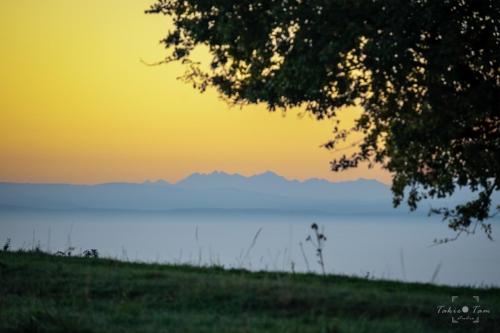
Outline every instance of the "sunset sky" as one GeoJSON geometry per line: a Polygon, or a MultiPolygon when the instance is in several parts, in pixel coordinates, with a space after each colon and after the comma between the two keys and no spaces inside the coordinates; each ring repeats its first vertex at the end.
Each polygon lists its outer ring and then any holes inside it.
{"type": "MultiPolygon", "coordinates": [[[[194,172],[210,172],[215,170],[251,175],[270,170],[292,179],[319,177],[335,181],[361,178],[375,178],[387,183],[391,177],[384,171],[364,167],[344,173],[331,173],[328,162],[342,153],[351,153],[349,149],[334,153],[320,147],[331,135],[332,123],[298,116],[298,110],[290,112],[285,117],[279,112],[271,114],[262,105],[230,109],[212,90],[202,94],[176,78],[184,72],[180,64],[148,67],[140,61],[153,62],[161,60],[166,53],[159,41],[168,31],[168,23],[165,17],[143,13],[154,0],[1,0],[0,5],[0,34],[2,43],[0,55],[0,181],[94,183],[118,181],[138,182],[161,179],[176,181],[194,172]]],[[[343,116],[350,119],[356,110],[347,110],[343,116]]]]}

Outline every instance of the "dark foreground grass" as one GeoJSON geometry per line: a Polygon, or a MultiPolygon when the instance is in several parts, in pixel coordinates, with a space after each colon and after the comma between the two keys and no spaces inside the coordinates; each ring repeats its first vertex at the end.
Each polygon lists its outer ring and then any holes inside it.
{"type": "Polygon", "coordinates": [[[279,273],[252,273],[240,270],[223,270],[219,268],[199,268],[184,266],[126,263],[113,260],[53,256],[41,253],[22,253],[0,252],[0,332],[218,332],[417,332],[500,332],[500,290],[441,287],[430,285],[368,280],[350,277],[279,273]],[[464,299],[479,295],[482,308],[491,312],[482,315],[478,324],[466,323],[452,324],[450,316],[437,314],[437,305],[450,305],[452,294],[464,299]]]}

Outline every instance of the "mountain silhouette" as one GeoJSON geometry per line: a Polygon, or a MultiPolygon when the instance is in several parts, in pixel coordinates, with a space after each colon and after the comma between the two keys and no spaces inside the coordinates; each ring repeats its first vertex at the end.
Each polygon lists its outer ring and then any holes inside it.
{"type": "MultiPolygon", "coordinates": [[[[218,171],[208,174],[195,173],[176,183],[162,181],[138,183],[108,183],[92,185],[10,183],[0,183],[0,209],[98,210],[178,211],[208,211],[267,212],[299,214],[317,213],[326,214],[392,214],[396,212],[392,207],[392,197],[388,186],[375,180],[363,179],[341,182],[331,182],[323,179],[289,180],[273,172],[268,172],[248,177],[237,174],[230,174],[218,171]]],[[[402,207],[397,212],[406,213],[408,208],[402,207]]]]}

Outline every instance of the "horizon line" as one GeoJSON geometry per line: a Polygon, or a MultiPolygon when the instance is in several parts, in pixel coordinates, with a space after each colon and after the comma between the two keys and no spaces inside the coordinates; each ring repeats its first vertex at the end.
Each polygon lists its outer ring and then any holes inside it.
{"type": "Polygon", "coordinates": [[[201,172],[195,171],[183,177],[176,181],[171,181],[164,179],[158,179],[154,180],[150,179],[146,179],[142,181],[107,181],[91,183],[79,183],[51,181],[44,182],[22,181],[9,181],[0,180],[0,184],[22,184],[45,185],[62,185],[85,186],[91,186],[115,184],[133,184],[138,185],[152,183],[165,183],[171,185],[176,185],[184,181],[193,176],[199,175],[200,176],[222,175],[238,177],[249,179],[256,177],[268,175],[270,174],[283,179],[289,182],[295,182],[304,183],[310,181],[324,181],[332,184],[336,184],[360,181],[374,181],[387,186],[391,183],[386,183],[374,178],[359,177],[355,179],[335,181],[326,178],[316,177],[304,178],[306,179],[289,178],[271,170],[269,170],[249,175],[248,176],[237,172],[233,173],[219,170],[214,170],[210,172],[201,172]]]}

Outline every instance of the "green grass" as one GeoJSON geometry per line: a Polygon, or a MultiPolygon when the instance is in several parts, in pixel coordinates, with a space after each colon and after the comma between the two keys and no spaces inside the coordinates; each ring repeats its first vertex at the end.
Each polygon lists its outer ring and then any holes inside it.
{"type": "Polygon", "coordinates": [[[430,285],[369,280],[334,275],[325,277],[309,274],[272,273],[264,272],[253,273],[242,270],[225,270],[218,268],[201,268],[186,266],[128,263],[112,260],[53,256],[41,253],[15,252],[0,252],[0,332],[218,332],[385,332],[500,332],[500,289],[455,288],[430,285]],[[479,324],[466,323],[452,324],[451,317],[437,314],[437,306],[451,304],[452,294],[466,300],[474,295],[480,296],[482,307],[489,309],[491,313],[482,316],[479,324]]]}

